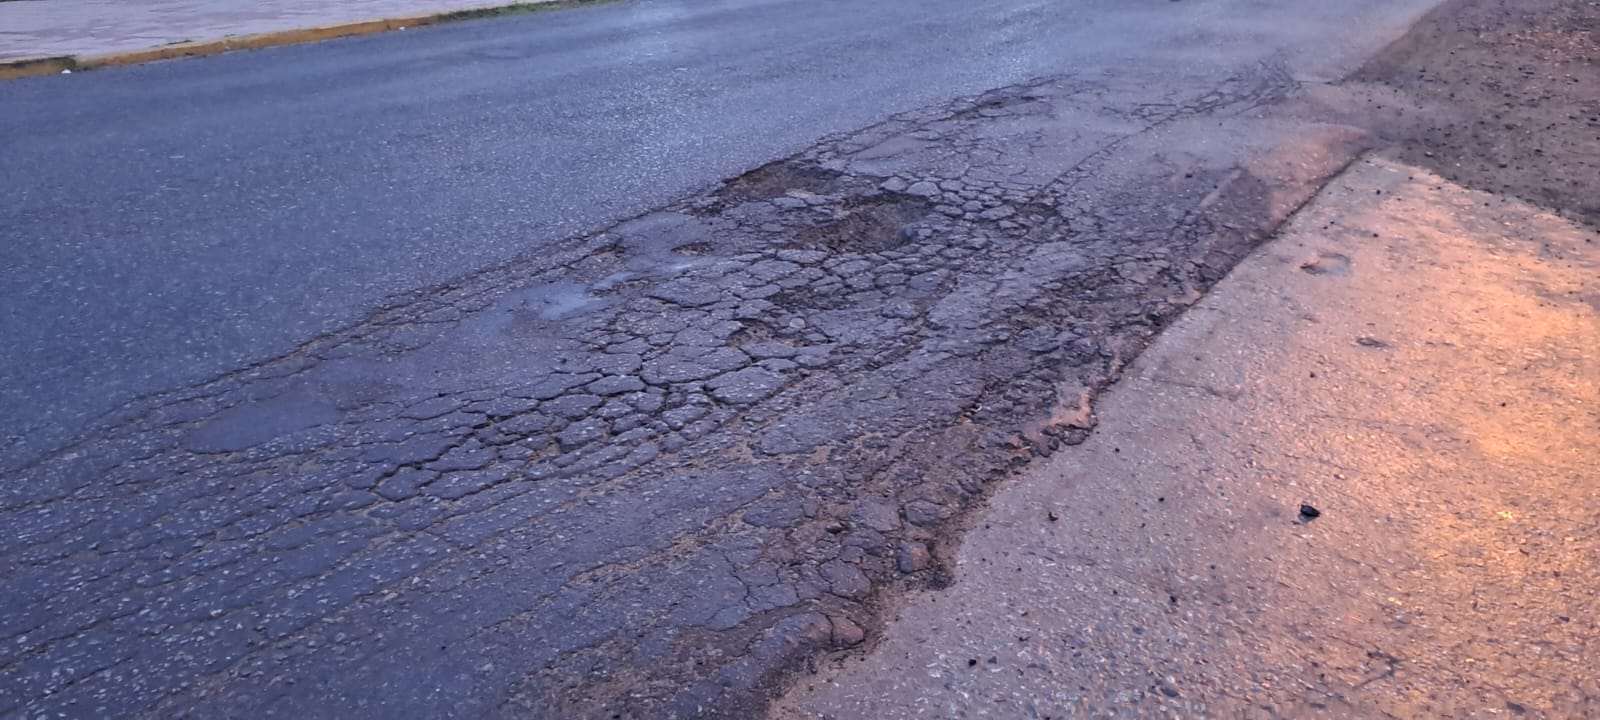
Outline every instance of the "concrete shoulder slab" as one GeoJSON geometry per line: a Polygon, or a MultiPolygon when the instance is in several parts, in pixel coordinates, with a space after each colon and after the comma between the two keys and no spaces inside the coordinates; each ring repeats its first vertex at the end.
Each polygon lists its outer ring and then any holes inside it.
{"type": "Polygon", "coordinates": [[[1354,165],[1151,346],[1102,400],[1098,432],[998,492],[955,556],[955,586],[911,598],[864,653],[840,655],[774,706],[779,718],[1251,716],[1332,717],[1514,715],[1578,717],[1600,714],[1600,679],[1586,659],[1600,655],[1595,581],[1600,469],[1600,244],[1594,232],[1522,202],[1465,189],[1418,168],[1372,157],[1354,165]]]}

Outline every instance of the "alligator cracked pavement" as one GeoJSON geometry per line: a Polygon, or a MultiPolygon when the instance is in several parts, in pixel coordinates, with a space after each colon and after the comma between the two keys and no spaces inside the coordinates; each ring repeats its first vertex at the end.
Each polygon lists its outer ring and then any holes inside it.
{"type": "Polygon", "coordinates": [[[1287,59],[1243,67],[1063,74],[896,116],[527,261],[504,266],[384,309],[353,327],[201,386],[137,400],[71,445],[9,472],[0,510],[13,540],[3,571],[9,598],[0,629],[0,713],[111,716],[486,716],[635,717],[750,716],[786,675],[820,650],[861,644],[885,591],[947,583],[945,526],[1028,459],[1083,441],[1094,424],[1093,398],[1164,327],[1364,147],[1364,132],[1276,112],[1306,86],[1287,59]]]}

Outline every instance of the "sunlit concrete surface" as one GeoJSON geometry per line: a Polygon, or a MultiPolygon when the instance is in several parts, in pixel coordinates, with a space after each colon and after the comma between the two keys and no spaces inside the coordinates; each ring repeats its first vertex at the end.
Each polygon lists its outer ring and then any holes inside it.
{"type": "Polygon", "coordinates": [[[778,718],[1335,717],[1600,717],[1600,627],[1600,285],[1600,236],[1531,206],[1455,186],[1421,170],[1376,158],[1358,163],[1296,218],[1283,237],[1263,248],[1155,342],[1100,405],[1099,430],[1086,444],[1061,453],[997,495],[957,554],[954,588],[911,598],[869,654],[837,657],[779,703],[778,718]]]}

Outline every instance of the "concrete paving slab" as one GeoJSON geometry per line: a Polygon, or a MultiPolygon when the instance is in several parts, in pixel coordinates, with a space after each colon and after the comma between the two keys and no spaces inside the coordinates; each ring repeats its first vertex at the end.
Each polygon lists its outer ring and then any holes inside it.
{"type": "Polygon", "coordinates": [[[1600,549],[1600,242],[1595,233],[1532,206],[1459,187],[1421,169],[1369,158],[1329,185],[1278,239],[1247,260],[1152,345],[1099,405],[1100,427],[1085,444],[1060,453],[996,495],[953,558],[955,585],[911,598],[863,654],[843,655],[797,685],[773,710],[777,718],[1350,717],[1590,717],[1600,714],[1598,562],[1600,549]]]}

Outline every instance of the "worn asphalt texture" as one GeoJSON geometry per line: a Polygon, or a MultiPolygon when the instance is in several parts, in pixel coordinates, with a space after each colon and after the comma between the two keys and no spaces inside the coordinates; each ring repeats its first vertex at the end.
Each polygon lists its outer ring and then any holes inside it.
{"type": "Polygon", "coordinates": [[[207,58],[0,83],[0,195],[8,239],[0,249],[0,404],[5,468],[36,459],[132,399],[192,385],[287,353],[476,270],[527,257],[805,148],[826,134],[859,128],[900,112],[1065,71],[1198,64],[1216,82],[1242,66],[1305,47],[1327,58],[1349,52],[1344,43],[1316,37],[1315,29],[1354,18],[1351,36],[1368,39],[1408,13],[1365,0],[1350,0],[1299,13],[1259,12],[1241,0],[1138,6],[1107,0],[1062,4],[1032,0],[857,3],[768,0],[757,2],[658,0],[579,8],[207,58]],[[1282,29],[1254,23],[1281,15],[1282,29]]]}
{"type": "Polygon", "coordinates": [[[1360,66],[1434,3],[1348,2],[1288,10],[1224,1],[1149,5],[890,3],[863,6],[636,3],[135,68],[5,83],[5,203],[5,474],[0,517],[13,539],[2,560],[8,610],[0,620],[0,713],[131,716],[746,717],[817,651],[861,644],[886,593],[945,583],[946,526],[1029,459],[1082,440],[1093,426],[1092,399],[1156,334],[1372,140],[1368,131],[1311,117],[1304,99],[1360,66]]]}

